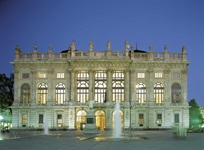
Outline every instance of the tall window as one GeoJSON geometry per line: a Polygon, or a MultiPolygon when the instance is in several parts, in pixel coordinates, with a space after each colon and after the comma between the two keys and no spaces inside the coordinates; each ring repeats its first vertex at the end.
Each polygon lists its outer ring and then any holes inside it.
{"type": "Polygon", "coordinates": [[[89,92],[89,76],[88,71],[79,71],[77,78],[77,102],[80,103],[84,103],[88,102],[89,92]]]}
{"type": "Polygon", "coordinates": [[[96,71],[95,78],[95,102],[100,103],[102,103],[106,102],[106,75],[105,71],[96,71]]]}
{"type": "Polygon", "coordinates": [[[158,126],[161,126],[162,122],[162,114],[157,114],[157,122],[158,126]]]}
{"type": "Polygon", "coordinates": [[[25,124],[23,125],[27,124],[27,114],[22,114],[22,124],[25,124]]]}
{"type": "Polygon", "coordinates": [[[146,88],[145,84],[141,83],[140,83],[136,85],[136,99],[137,103],[146,103],[146,88]]]}
{"type": "Polygon", "coordinates": [[[138,122],[140,126],[143,126],[144,122],[144,114],[139,114],[139,118],[138,122]]]}
{"type": "Polygon", "coordinates": [[[178,83],[173,83],[171,87],[171,90],[172,94],[171,92],[172,98],[172,103],[176,103],[181,102],[181,85],[178,83]]]}
{"type": "Polygon", "coordinates": [[[24,83],[21,87],[21,98],[20,103],[23,105],[28,105],[30,100],[30,85],[28,83],[24,83]]]}
{"type": "Polygon", "coordinates": [[[40,104],[46,104],[48,96],[47,97],[48,93],[47,84],[45,83],[40,83],[38,87],[38,88],[37,103],[40,104]]]}
{"type": "Polygon", "coordinates": [[[113,82],[112,87],[113,93],[112,91],[113,95],[113,102],[118,102],[116,101],[120,102],[124,102],[124,76],[123,71],[114,71],[113,75],[112,84],[113,82]]]}
{"type": "Polygon", "coordinates": [[[59,83],[56,85],[56,89],[55,92],[56,90],[55,96],[56,98],[55,103],[58,104],[64,104],[65,100],[65,85],[63,83],[59,83]]]}
{"type": "Polygon", "coordinates": [[[179,114],[174,114],[174,122],[175,124],[179,124],[179,114]]]}
{"type": "Polygon", "coordinates": [[[43,123],[43,114],[39,114],[39,123],[43,123]]]}
{"type": "Polygon", "coordinates": [[[62,118],[62,114],[57,114],[57,125],[58,127],[62,127],[63,119],[62,118]]]}
{"type": "Polygon", "coordinates": [[[154,99],[155,103],[159,104],[163,103],[164,88],[162,84],[160,83],[156,83],[154,86],[154,99]]]}

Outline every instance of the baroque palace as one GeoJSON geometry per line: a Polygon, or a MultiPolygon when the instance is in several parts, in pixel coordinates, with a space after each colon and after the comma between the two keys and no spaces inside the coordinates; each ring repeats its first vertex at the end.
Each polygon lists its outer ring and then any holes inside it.
{"type": "Polygon", "coordinates": [[[189,62],[186,57],[187,55],[185,46],[183,46],[180,53],[170,53],[166,44],[162,52],[153,52],[151,44],[148,52],[136,49],[126,41],[123,50],[111,50],[111,44],[109,40],[107,43],[107,50],[103,51],[94,51],[94,45],[91,40],[89,50],[76,50],[75,45],[75,41],[72,42],[68,49],[57,53],[53,53],[51,44],[48,52],[38,52],[36,44],[32,53],[23,53],[18,45],[15,50],[15,59],[12,63],[14,67],[14,102],[12,108],[12,122],[13,128],[44,128],[46,121],[50,129],[59,128],[82,130],[86,125],[86,117],[90,102],[94,100],[93,107],[96,119],[96,125],[99,130],[112,129],[114,122],[114,109],[116,101],[120,103],[121,124],[123,128],[170,128],[176,124],[181,125],[187,129],[189,126],[189,108],[187,94],[187,73],[189,62]]]}

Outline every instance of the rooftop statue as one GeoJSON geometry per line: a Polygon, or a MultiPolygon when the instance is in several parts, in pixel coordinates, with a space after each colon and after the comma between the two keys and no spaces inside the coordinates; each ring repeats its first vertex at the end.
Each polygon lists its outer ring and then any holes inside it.
{"type": "Polygon", "coordinates": [[[75,50],[75,40],[72,40],[71,47],[72,50],[75,50]]]}
{"type": "Polygon", "coordinates": [[[110,50],[111,44],[110,40],[108,40],[107,45],[108,50],[110,50]]]}
{"type": "Polygon", "coordinates": [[[128,41],[126,39],[125,44],[125,49],[129,49],[130,46],[128,41]]]}
{"type": "Polygon", "coordinates": [[[90,50],[93,50],[94,44],[91,40],[89,46],[90,46],[90,50]]]}

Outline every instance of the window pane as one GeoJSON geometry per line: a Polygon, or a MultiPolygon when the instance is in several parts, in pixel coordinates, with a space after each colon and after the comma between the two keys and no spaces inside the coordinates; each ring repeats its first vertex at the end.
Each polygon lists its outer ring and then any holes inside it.
{"type": "Polygon", "coordinates": [[[163,96],[164,92],[163,94],[164,89],[162,84],[160,83],[156,83],[154,86],[154,99],[155,103],[160,104],[158,103],[163,103],[163,96]]]}
{"type": "Polygon", "coordinates": [[[79,71],[78,75],[77,76],[77,102],[80,103],[84,103],[88,102],[89,92],[89,76],[88,71],[79,71]]]}

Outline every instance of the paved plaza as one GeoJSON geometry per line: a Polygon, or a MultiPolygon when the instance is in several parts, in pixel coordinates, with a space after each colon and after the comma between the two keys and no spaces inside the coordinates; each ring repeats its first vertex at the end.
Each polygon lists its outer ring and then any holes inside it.
{"type": "MultiPolygon", "coordinates": [[[[194,150],[192,149],[200,150],[204,150],[204,133],[189,133],[186,138],[178,138],[173,135],[170,131],[166,130],[148,131],[140,130],[138,131],[131,131],[131,135],[132,135],[138,138],[125,138],[117,139],[111,138],[111,131],[106,131],[95,134],[83,134],[83,132],[77,131],[50,131],[48,135],[44,135],[42,131],[10,131],[10,133],[0,133],[0,149],[3,150],[23,150],[21,149],[28,150],[116,150],[114,149],[121,150],[194,150]]],[[[125,133],[128,135],[129,131],[125,133]]]]}

